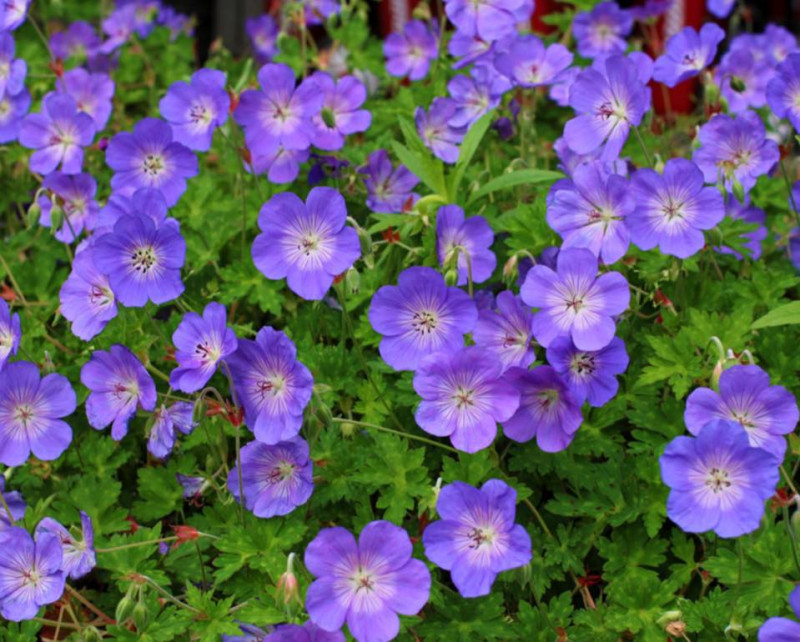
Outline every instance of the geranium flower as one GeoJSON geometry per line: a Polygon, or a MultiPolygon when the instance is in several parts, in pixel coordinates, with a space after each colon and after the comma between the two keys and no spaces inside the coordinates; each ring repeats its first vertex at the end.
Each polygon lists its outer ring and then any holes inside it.
{"type": "Polygon", "coordinates": [[[154,422],[149,435],[147,449],[152,456],[159,459],[164,459],[172,453],[177,439],[177,432],[187,435],[192,433],[196,425],[193,419],[193,404],[186,402],[177,402],[168,408],[164,404],[154,412],[154,422]]]}
{"type": "Polygon", "coordinates": [[[159,103],[159,109],[162,116],[171,126],[175,141],[194,151],[206,151],[210,149],[214,130],[222,125],[227,121],[230,104],[230,98],[225,88],[226,74],[222,71],[211,69],[200,69],[192,74],[190,82],[178,81],[171,85],[159,103]]]}
{"type": "Polygon", "coordinates": [[[780,118],[788,118],[794,128],[800,132],[800,53],[792,53],[778,66],[777,72],[768,83],[766,89],[766,98],[770,108],[780,118]]]}
{"type": "Polygon", "coordinates": [[[438,38],[434,29],[421,20],[410,20],[405,24],[402,33],[393,33],[387,36],[383,45],[383,51],[386,58],[386,69],[389,75],[397,77],[407,77],[412,81],[421,80],[427,75],[432,61],[436,59],[438,52],[438,38]]]}
{"type": "Polygon", "coordinates": [[[92,119],[98,132],[103,130],[108,122],[113,108],[112,102],[115,90],[115,83],[108,74],[100,72],[96,73],[91,73],[81,68],[75,68],[64,73],[62,77],[57,80],[56,87],[59,92],[70,96],[74,99],[78,111],[89,115],[92,119]]]}
{"type": "Polygon", "coordinates": [[[9,307],[5,300],[0,299],[0,371],[2,371],[8,360],[12,356],[16,355],[21,337],[21,330],[19,314],[15,313],[12,315],[9,307]]]}
{"type": "Polygon", "coordinates": [[[524,527],[515,523],[516,491],[500,479],[490,479],[479,489],[459,481],[443,486],[438,495],[436,510],[442,519],[430,523],[424,530],[422,539],[426,556],[436,565],[451,572],[451,578],[462,597],[471,598],[489,594],[498,573],[529,564],[532,557],[531,540],[524,527]]]}
{"type": "Polygon", "coordinates": [[[547,359],[549,363],[567,383],[576,402],[581,405],[586,399],[592,407],[602,407],[615,396],[619,386],[616,376],[626,371],[629,361],[625,345],[621,338],[616,337],[605,347],[596,351],[579,351],[568,337],[559,337],[547,349],[547,359]]]}
{"type": "Polygon", "coordinates": [[[60,288],[59,297],[61,314],[71,322],[71,329],[74,334],[85,341],[89,341],[103,330],[109,321],[117,315],[116,299],[107,276],[99,271],[95,264],[92,250],[90,246],[78,251],[72,265],[72,270],[60,288]]]}
{"type": "Polygon", "coordinates": [[[465,285],[471,277],[472,283],[482,283],[490,278],[496,266],[496,258],[490,247],[494,240],[494,234],[488,222],[482,216],[473,216],[466,219],[462,208],[456,205],[447,205],[439,208],[436,218],[437,254],[441,266],[449,265],[452,261],[456,261],[458,276],[457,285],[465,285]]]}
{"type": "MultiPolygon", "coordinates": [[[[758,642],[790,642],[794,640],[800,640],[800,622],[781,617],[771,617],[765,621],[758,631],[758,642]]],[[[800,586],[796,586],[789,595],[789,603],[796,617],[800,618],[800,586]]]]}
{"type": "Polygon", "coordinates": [[[581,12],[576,15],[573,21],[573,34],[577,42],[578,53],[582,56],[592,58],[624,53],[627,47],[626,37],[630,34],[633,26],[633,17],[628,10],[622,9],[613,1],[599,3],[589,12],[581,12]]]}
{"type": "Polygon", "coordinates": [[[51,215],[54,199],[62,210],[63,220],[54,235],[56,239],[65,243],[72,243],[81,233],[84,229],[90,230],[94,229],[100,208],[95,199],[97,187],[95,179],[89,173],[69,174],[58,171],[54,171],[46,176],[42,184],[42,188],[50,191],[51,195],[42,194],[38,200],[41,211],[39,222],[46,228],[52,227],[51,215]]]}
{"type": "Polygon", "coordinates": [[[370,127],[372,118],[370,112],[361,108],[367,97],[366,86],[354,76],[348,75],[335,80],[326,72],[317,72],[310,77],[317,83],[318,89],[323,95],[322,109],[310,118],[313,129],[312,144],[323,150],[338,150],[344,147],[346,136],[365,131],[370,127]]]}
{"type": "Polygon", "coordinates": [[[365,175],[364,181],[368,194],[367,205],[372,211],[380,213],[399,213],[404,211],[406,205],[409,201],[414,202],[419,196],[411,191],[419,183],[419,179],[403,165],[399,164],[394,168],[386,150],[380,149],[371,153],[367,160],[367,164],[360,168],[360,172],[365,175]]]}
{"type": "Polygon", "coordinates": [[[493,65],[502,73],[520,86],[528,88],[551,84],[555,81],[558,75],[569,67],[573,60],[573,54],[563,45],[556,43],[546,47],[540,39],[533,35],[517,37],[506,51],[497,55],[493,65]]]}
{"type": "Polygon", "coordinates": [[[397,614],[414,615],[419,612],[428,600],[431,580],[429,571],[423,562],[412,558],[412,545],[406,531],[386,521],[372,521],[364,527],[357,542],[351,533],[342,527],[323,528],[307,547],[304,559],[306,568],[316,578],[309,587],[306,596],[306,608],[312,621],[321,629],[331,632],[337,631],[347,622],[350,632],[358,642],[382,642],[392,640],[399,633],[399,619],[397,614]]]}
{"type": "Polygon", "coordinates": [[[673,87],[686,80],[696,76],[713,62],[717,52],[718,45],[725,38],[725,33],[718,25],[709,22],[702,26],[699,33],[692,27],[685,27],[667,41],[664,54],[657,59],[653,71],[653,78],[669,87],[673,87]]]}
{"type": "MultiPolygon", "coordinates": [[[[0,474],[0,493],[2,493],[5,504],[10,508],[11,517],[15,522],[19,521],[24,517],[26,510],[26,504],[20,492],[16,491],[5,492],[5,477],[0,474]]],[[[0,512],[0,534],[4,530],[12,526],[9,516],[7,511],[3,508],[0,512]]]]}
{"type": "Polygon", "coordinates": [[[415,114],[415,122],[417,131],[424,143],[436,157],[447,163],[455,163],[458,158],[459,152],[458,146],[466,132],[466,127],[456,127],[451,124],[451,120],[455,115],[458,108],[455,102],[449,98],[437,97],[433,101],[427,113],[422,107],[417,107],[415,114]]]}
{"type": "Polygon", "coordinates": [[[495,358],[499,360],[505,369],[516,366],[527,367],[535,360],[534,350],[531,344],[532,338],[533,315],[528,307],[510,291],[502,291],[496,298],[496,309],[481,309],[478,314],[478,320],[472,337],[477,345],[494,354],[495,358]]]}
{"type": "Polygon", "coordinates": [[[27,73],[27,64],[25,60],[21,58],[15,58],[15,44],[13,36],[7,32],[0,31],[0,96],[5,94],[14,95],[20,93],[24,88],[24,84],[27,73]]]}
{"type": "Polygon", "coordinates": [[[57,537],[62,544],[62,560],[61,569],[71,579],[79,579],[91,572],[96,565],[96,556],[94,548],[94,531],[91,519],[86,512],[80,511],[82,538],[77,540],[66,528],[53,518],[46,517],[40,521],[35,530],[37,540],[45,534],[49,534],[57,537]]]}

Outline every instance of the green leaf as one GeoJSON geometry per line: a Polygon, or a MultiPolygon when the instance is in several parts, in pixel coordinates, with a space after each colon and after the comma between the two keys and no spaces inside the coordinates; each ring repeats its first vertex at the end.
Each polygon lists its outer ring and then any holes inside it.
{"type": "Polygon", "coordinates": [[[147,521],[159,519],[171,513],[179,508],[182,502],[183,490],[176,478],[177,464],[172,460],[169,465],[165,467],[141,468],[138,473],[138,491],[139,499],[134,503],[133,512],[137,518],[147,521]]]}
{"type": "Polygon", "coordinates": [[[800,301],[793,301],[772,310],[758,319],[752,324],[751,329],[757,329],[785,325],[800,324],[800,301]]]}
{"type": "Polygon", "coordinates": [[[445,198],[447,197],[447,191],[444,176],[442,163],[432,157],[429,153],[413,152],[407,147],[395,141],[392,144],[394,151],[400,161],[428,187],[435,193],[445,198]]]}
{"type": "Polygon", "coordinates": [[[462,142],[459,151],[459,155],[449,188],[450,200],[454,201],[458,200],[458,191],[462,181],[465,172],[492,122],[494,116],[494,112],[492,109],[471,125],[462,142]]]}
{"type": "Polygon", "coordinates": [[[562,173],[549,170],[524,169],[503,174],[491,180],[470,195],[467,203],[470,203],[477,199],[490,193],[521,185],[541,185],[551,183],[564,177],[562,173]]]}

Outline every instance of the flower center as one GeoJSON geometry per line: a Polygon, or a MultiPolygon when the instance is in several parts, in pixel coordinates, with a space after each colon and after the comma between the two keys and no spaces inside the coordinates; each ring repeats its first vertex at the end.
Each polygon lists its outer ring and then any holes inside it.
{"type": "Polygon", "coordinates": [[[584,352],[577,352],[571,356],[570,369],[577,375],[582,376],[591,375],[594,371],[596,367],[595,356],[584,352]]]}
{"type": "Polygon", "coordinates": [[[325,125],[329,128],[335,128],[336,124],[335,115],[333,111],[330,107],[324,107],[321,111],[320,115],[325,125]]]}
{"type": "Polygon", "coordinates": [[[10,74],[10,62],[3,60],[5,61],[0,61],[0,78],[7,79],[10,74]]]}
{"type": "Polygon", "coordinates": [[[20,404],[15,407],[13,415],[15,421],[21,423],[24,428],[27,428],[34,418],[35,414],[34,408],[28,404],[20,404]]]}
{"type": "Polygon", "coordinates": [[[555,389],[548,389],[540,391],[537,395],[541,411],[548,411],[559,402],[559,392],[555,389]]]}
{"type": "Polygon", "coordinates": [[[268,477],[268,483],[273,484],[284,482],[293,477],[296,466],[292,463],[284,460],[279,462],[275,467],[270,470],[268,477]]]}
{"type": "Polygon", "coordinates": [[[259,393],[262,400],[269,396],[275,397],[279,395],[282,390],[286,387],[286,379],[282,376],[275,374],[270,378],[265,378],[259,381],[256,385],[257,393],[259,393]]]}
{"type": "Polygon", "coordinates": [[[157,177],[165,168],[165,163],[163,157],[159,154],[147,154],[142,165],[142,169],[144,173],[152,177],[157,177]]]}
{"type": "Polygon", "coordinates": [[[733,419],[739,423],[743,428],[748,429],[752,429],[756,427],[756,423],[750,416],[747,412],[732,412],[731,414],[733,419]]]}
{"type": "Polygon", "coordinates": [[[275,104],[273,111],[273,117],[278,120],[284,122],[291,117],[291,111],[287,105],[279,105],[275,104]]]}
{"type": "Polygon", "coordinates": [[[717,494],[723,492],[732,485],[728,471],[714,467],[709,470],[704,484],[711,489],[713,493],[717,494]]]}
{"type": "Polygon", "coordinates": [[[194,104],[190,109],[189,116],[190,120],[195,124],[201,123],[208,124],[211,122],[211,115],[210,110],[206,108],[206,106],[199,104],[194,104]]]}
{"type": "Polygon", "coordinates": [[[677,203],[671,198],[669,198],[662,208],[662,213],[668,221],[672,221],[675,219],[681,219],[684,217],[683,208],[684,203],[677,203]]]}
{"type": "Polygon", "coordinates": [[[483,546],[487,548],[491,546],[497,534],[491,527],[474,527],[466,534],[471,541],[469,548],[474,549],[478,549],[483,546]]]}
{"type": "Polygon", "coordinates": [[[438,323],[437,317],[430,311],[423,310],[415,313],[412,320],[412,328],[417,332],[424,334],[430,334],[436,330],[438,323]]]}
{"type": "Polygon", "coordinates": [[[0,354],[11,347],[13,343],[13,338],[11,334],[10,330],[5,329],[5,330],[0,331],[0,354]]]}
{"type": "Polygon", "coordinates": [[[98,285],[92,285],[89,294],[90,303],[94,306],[99,307],[103,307],[112,303],[114,299],[113,291],[98,285]]]}
{"type": "Polygon", "coordinates": [[[613,36],[614,32],[613,28],[609,24],[601,23],[596,25],[595,29],[595,33],[597,37],[601,40],[606,40],[613,36]]]}
{"type": "Polygon", "coordinates": [[[367,591],[372,591],[375,587],[375,580],[371,573],[370,573],[365,569],[363,567],[359,566],[355,573],[350,578],[350,582],[357,593],[362,590],[367,591]]]}
{"type": "Polygon", "coordinates": [[[50,145],[62,145],[67,146],[75,144],[76,140],[73,132],[68,128],[59,127],[57,124],[51,134],[49,141],[50,145]]]}
{"type": "Polygon", "coordinates": [[[152,270],[159,260],[153,246],[141,246],[133,250],[131,254],[131,267],[142,275],[145,275],[152,270]]]}
{"type": "Polygon", "coordinates": [[[26,585],[37,586],[41,580],[41,574],[35,566],[22,572],[22,576],[23,584],[26,585]]]}
{"type": "Polygon", "coordinates": [[[138,381],[132,380],[127,382],[119,382],[115,383],[113,388],[112,393],[116,398],[121,399],[126,398],[124,403],[129,403],[138,397],[139,393],[138,381]]]}
{"type": "Polygon", "coordinates": [[[9,99],[0,100],[0,117],[4,117],[8,115],[11,111],[11,105],[9,99]]]}
{"type": "Polygon", "coordinates": [[[526,346],[528,342],[528,338],[527,334],[523,333],[519,333],[515,335],[509,332],[505,334],[502,345],[505,348],[510,348],[516,346],[526,346]]]}
{"type": "Polygon", "coordinates": [[[309,233],[299,239],[297,246],[297,250],[308,257],[319,249],[321,240],[318,236],[309,233]]]}
{"type": "Polygon", "coordinates": [[[195,354],[203,361],[210,363],[215,363],[219,360],[221,353],[218,347],[211,344],[211,343],[207,341],[202,343],[198,343],[195,347],[195,354]]]}
{"type": "Polygon", "coordinates": [[[699,70],[702,66],[702,61],[695,57],[695,52],[690,52],[685,55],[682,60],[682,64],[689,67],[699,70]]]}
{"type": "Polygon", "coordinates": [[[570,298],[565,301],[567,310],[572,310],[577,314],[581,310],[584,305],[584,301],[582,295],[575,294],[570,298]]]}
{"type": "Polygon", "coordinates": [[[458,386],[451,398],[459,410],[471,407],[475,405],[474,395],[475,391],[471,389],[465,388],[462,386],[458,386]]]}

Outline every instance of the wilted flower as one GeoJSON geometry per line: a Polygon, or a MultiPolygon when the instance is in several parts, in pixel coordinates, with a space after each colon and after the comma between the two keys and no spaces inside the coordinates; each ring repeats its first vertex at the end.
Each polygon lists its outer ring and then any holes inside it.
{"type": "Polygon", "coordinates": [[[163,459],[170,455],[175,445],[178,431],[184,434],[191,434],[197,424],[193,420],[193,404],[186,402],[177,402],[168,408],[163,404],[154,413],[155,420],[150,432],[147,449],[150,454],[159,459],[163,459]]]}
{"type": "Polygon", "coordinates": [[[305,566],[316,579],[309,587],[306,596],[306,608],[312,621],[319,627],[330,632],[338,631],[347,622],[350,632],[358,642],[389,641],[399,633],[399,619],[397,614],[414,615],[419,612],[428,600],[431,580],[429,571],[423,562],[412,558],[412,544],[405,530],[386,521],[372,521],[364,527],[357,542],[351,533],[342,527],[323,528],[307,547],[304,558],[305,566]]]}
{"type": "Polygon", "coordinates": [[[148,411],[154,411],[156,402],[156,391],[154,382],[141,363],[131,351],[123,345],[115,344],[110,347],[109,351],[95,351],[88,362],[82,367],[80,376],[82,384],[91,391],[85,403],[89,424],[97,430],[101,430],[112,424],[111,437],[118,442],[127,434],[129,421],[135,415],[138,405],[148,411]]]}
{"type": "Polygon", "coordinates": [[[379,347],[382,358],[395,370],[415,370],[423,358],[438,351],[452,352],[462,346],[464,335],[473,329],[477,320],[477,310],[474,303],[465,292],[455,287],[448,287],[441,274],[428,267],[414,266],[405,270],[398,276],[398,286],[381,286],[373,296],[368,316],[374,330],[384,336],[379,347]]]}
{"type": "Polygon", "coordinates": [[[462,597],[470,598],[489,594],[498,573],[528,564],[532,558],[531,540],[524,527],[515,523],[516,491],[502,480],[490,479],[479,489],[459,481],[441,487],[435,509],[442,518],[426,526],[422,539],[426,556],[436,565],[451,572],[451,578],[462,597]]]}
{"type": "Polygon", "coordinates": [[[660,459],[662,481],[671,488],[667,503],[667,514],[683,531],[697,533],[713,530],[719,537],[736,537],[754,531],[759,527],[764,510],[764,502],[774,494],[779,477],[778,468],[773,454],[751,445],[746,431],[737,422],[714,418],[700,430],[697,437],[678,436],[669,443],[660,459]]]}

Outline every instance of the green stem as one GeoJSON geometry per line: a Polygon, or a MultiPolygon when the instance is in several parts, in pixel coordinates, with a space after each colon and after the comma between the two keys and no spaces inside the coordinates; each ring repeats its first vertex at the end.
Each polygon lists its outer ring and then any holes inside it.
{"type": "Polygon", "coordinates": [[[454,448],[427,438],[397,430],[371,423],[345,418],[335,417],[330,420],[336,423],[348,423],[396,435],[431,445],[453,453],[457,454],[460,452],[454,448]]]}
{"type": "Polygon", "coordinates": [[[636,135],[637,139],[645,157],[648,166],[652,168],[653,166],[653,162],[651,157],[649,153],[639,130],[638,126],[632,127],[636,135]]]}
{"type": "Polygon", "coordinates": [[[800,223],[800,211],[798,211],[798,207],[794,196],[790,179],[783,159],[781,158],[779,163],[788,194],[792,210],[799,223],[800,223]]]}
{"type": "Polygon", "coordinates": [[[168,600],[181,607],[194,613],[199,615],[203,613],[202,611],[180,600],[159,585],[153,580],[146,576],[142,576],[148,585],[153,588],[168,600]]]}
{"type": "Polygon", "coordinates": [[[0,495],[0,502],[2,506],[7,514],[11,526],[13,526],[16,520],[14,518],[11,510],[5,498],[1,492],[0,495]]]}
{"type": "Polygon", "coordinates": [[[26,310],[28,310],[29,306],[21,288],[16,280],[10,267],[1,253],[0,254],[0,263],[5,271],[10,281],[12,286],[26,310]]]}
{"type": "MultiPolygon", "coordinates": [[[[245,499],[243,487],[243,474],[241,462],[241,429],[237,423],[236,428],[235,444],[237,471],[239,494],[240,518],[242,525],[245,526],[245,499]]],[[[221,364],[229,383],[229,389],[233,399],[235,408],[237,413],[239,407],[237,395],[232,374],[226,361],[222,359],[221,364]]]]}
{"type": "Polygon", "coordinates": [[[785,526],[791,541],[792,555],[795,567],[800,577],[800,558],[798,555],[798,546],[797,535],[791,522],[787,505],[783,506],[782,510],[785,526]]]}
{"type": "MultiPolygon", "coordinates": [[[[139,542],[135,542],[107,548],[96,548],[94,552],[103,554],[145,546],[146,546],[177,541],[181,538],[177,536],[169,536],[169,537],[139,542]]],[[[214,539],[220,539],[216,536],[208,533],[197,532],[198,537],[202,537],[214,539]]]]}
{"type": "Polygon", "coordinates": [[[162,372],[150,363],[146,363],[146,369],[158,377],[162,380],[168,383],[170,382],[169,376],[162,372]]]}

